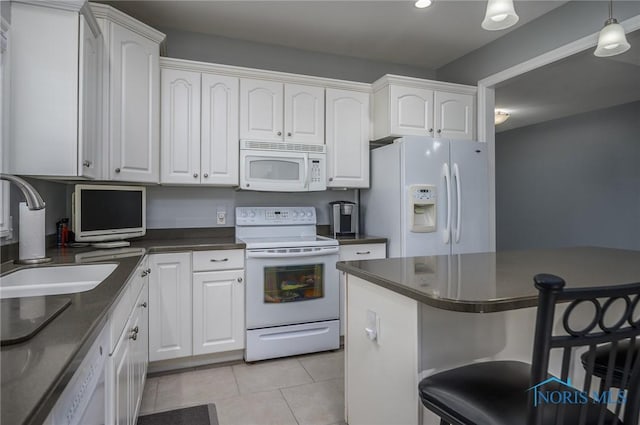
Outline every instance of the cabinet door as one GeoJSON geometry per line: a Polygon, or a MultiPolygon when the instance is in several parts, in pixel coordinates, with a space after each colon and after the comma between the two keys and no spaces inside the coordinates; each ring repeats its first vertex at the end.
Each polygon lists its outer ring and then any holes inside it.
{"type": "Polygon", "coordinates": [[[136,338],[130,341],[132,356],[132,376],[130,400],[132,408],[132,412],[133,424],[135,422],[142,397],[146,375],[148,360],[148,311],[146,307],[148,304],[148,285],[144,285],[139,297],[136,303],[133,314],[134,315],[133,328],[138,330],[136,333],[136,338]]]}
{"type": "Polygon", "coordinates": [[[150,263],[151,273],[149,283],[149,320],[150,324],[149,341],[149,361],[163,360],[191,355],[191,329],[191,253],[172,253],[170,254],[155,254],[150,257],[150,263]]]}
{"type": "Polygon", "coordinates": [[[159,182],[159,48],[158,44],[124,27],[111,23],[110,58],[111,63],[110,68],[110,176],[112,180],[139,182],[159,182]]]}
{"type": "Polygon", "coordinates": [[[201,132],[202,141],[201,148],[201,171],[202,175],[201,182],[205,184],[226,185],[237,186],[239,182],[239,138],[238,133],[239,113],[238,109],[239,83],[238,78],[213,75],[204,73],[202,77],[202,109],[201,132]]]}
{"type": "Polygon", "coordinates": [[[244,348],[244,270],[233,270],[231,271],[199,272],[193,274],[193,354],[196,355],[240,349],[244,348]]]}
{"type": "Polygon", "coordinates": [[[435,106],[435,119],[436,135],[439,137],[462,140],[473,140],[474,106],[474,97],[471,95],[440,92],[435,92],[434,102],[435,106]]]}
{"type": "Polygon", "coordinates": [[[240,84],[240,139],[246,139],[279,141],[283,140],[283,83],[259,80],[241,79],[240,84]]]}
{"type": "Polygon", "coordinates": [[[169,69],[161,69],[161,179],[161,183],[200,184],[200,114],[201,78],[200,73],[169,69]]]}
{"type": "Polygon", "coordinates": [[[112,384],[109,393],[111,399],[109,413],[111,416],[109,423],[116,425],[130,425],[133,423],[131,419],[132,412],[130,400],[131,384],[131,345],[129,344],[130,333],[128,327],[123,334],[114,352],[110,358],[110,380],[112,384]]]}
{"type": "Polygon", "coordinates": [[[324,144],[324,111],[325,97],[324,88],[310,86],[290,84],[285,84],[284,89],[284,141],[291,142],[309,144],[324,144]]]}
{"type": "Polygon", "coordinates": [[[78,130],[79,138],[78,170],[82,176],[90,178],[102,178],[102,170],[100,158],[102,143],[101,87],[102,79],[102,38],[96,38],[82,15],[80,19],[79,76],[79,126],[78,130]]]}
{"type": "Polygon", "coordinates": [[[344,90],[326,89],[327,165],[327,187],[342,187],[365,188],[369,187],[369,134],[370,130],[369,119],[369,94],[344,90]]]}
{"type": "Polygon", "coordinates": [[[392,86],[390,88],[391,134],[397,135],[433,136],[433,90],[410,87],[392,86]]]}

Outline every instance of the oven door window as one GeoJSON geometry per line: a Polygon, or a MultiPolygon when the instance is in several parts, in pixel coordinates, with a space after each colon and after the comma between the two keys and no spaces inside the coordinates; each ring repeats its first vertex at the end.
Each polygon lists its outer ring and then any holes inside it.
{"type": "Polygon", "coordinates": [[[270,266],[264,267],[264,303],[275,303],[294,302],[310,300],[324,297],[324,264],[311,264],[307,265],[283,266],[270,266]]]}

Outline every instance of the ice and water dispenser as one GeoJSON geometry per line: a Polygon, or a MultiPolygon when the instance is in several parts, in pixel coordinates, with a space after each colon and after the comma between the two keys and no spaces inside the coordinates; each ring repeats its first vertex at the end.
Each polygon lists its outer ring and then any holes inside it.
{"type": "Polygon", "coordinates": [[[409,185],[409,209],[410,219],[409,221],[410,231],[418,233],[436,232],[436,206],[436,187],[433,185],[419,184],[409,185]]]}

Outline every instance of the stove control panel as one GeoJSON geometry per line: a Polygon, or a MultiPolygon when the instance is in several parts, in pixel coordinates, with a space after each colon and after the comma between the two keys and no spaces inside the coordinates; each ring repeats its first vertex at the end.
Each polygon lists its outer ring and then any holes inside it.
{"type": "Polygon", "coordinates": [[[236,226],[260,226],[283,225],[316,225],[316,213],[314,207],[237,207],[235,213],[235,220],[236,226]]]}

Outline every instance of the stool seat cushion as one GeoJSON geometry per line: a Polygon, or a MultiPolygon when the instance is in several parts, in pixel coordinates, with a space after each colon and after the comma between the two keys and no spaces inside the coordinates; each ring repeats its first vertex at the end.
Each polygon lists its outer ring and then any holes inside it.
{"type": "MultiPolygon", "coordinates": [[[[624,377],[624,372],[627,355],[631,355],[630,366],[629,370],[633,370],[634,365],[637,354],[637,343],[630,349],[630,340],[620,342],[616,350],[616,355],[614,365],[612,386],[619,388],[624,377]]],[[[611,348],[611,344],[606,344],[596,348],[595,353],[594,367],[593,374],[598,377],[603,379],[607,376],[609,357],[611,348]]],[[[585,370],[588,366],[588,351],[582,354],[581,360],[585,370]]]]}
{"type": "MultiPolygon", "coordinates": [[[[461,423],[472,425],[527,425],[527,413],[529,406],[531,368],[530,364],[516,361],[496,361],[472,364],[435,374],[422,380],[419,385],[419,394],[426,407],[432,406],[461,423]]],[[[580,408],[588,409],[586,425],[597,425],[601,406],[589,400],[587,404],[544,405],[544,415],[542,424],[546,425],[557,424],[557,408],[564,409],[564,425],[579,423],[580,408]]],[[[568,388],[556,382],[550,382],[544,385],[544,391],[565,390],[568,388]]],[[[605,424],[612,423],[616,417],[610,411],[605,410],[605,424]]]]}

